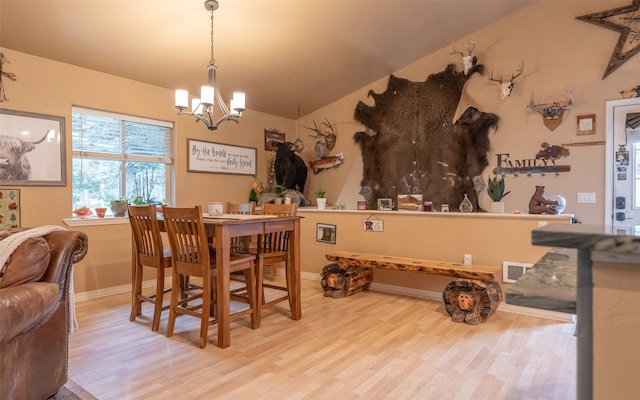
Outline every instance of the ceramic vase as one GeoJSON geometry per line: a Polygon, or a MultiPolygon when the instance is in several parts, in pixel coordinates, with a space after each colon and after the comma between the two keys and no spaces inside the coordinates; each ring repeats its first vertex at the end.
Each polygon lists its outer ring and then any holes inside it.
{"type": "Polygon", "coordinates": [[[495,202],[491,202],[490,207],[490,212],[493,213],[504,213],[504,202],[497,202],[493,201],[495,202]]]}

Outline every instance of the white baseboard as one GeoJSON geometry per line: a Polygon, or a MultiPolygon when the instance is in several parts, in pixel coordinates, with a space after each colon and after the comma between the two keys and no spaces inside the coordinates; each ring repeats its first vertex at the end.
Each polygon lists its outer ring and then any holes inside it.
{"type": "MultiPolygon", "coordinates": [[[[441,292],[437,292],[380,283],[372,282],[368,290],[419,298],[434,301],[443,301],[441,292]]],[[[571,314],[526,307],[511,305],[503,302],[499,306],[498,311],[502,311],[536,317],[543,318],[565,322],[574,322],[571,314]]],[[[75,295],[75,301],[78,302],[106,296],[124,293],[131,292],[131,284],[126,284],[97,290],[77,293],[75,295]]],[[[320,274],[307,272],[302,271],[301,274],[301,279],[320,281],[320,274]]],[[[154,280],[143,281],[143,288],[153,288],[155,284],[154,280]]],[[[284,269],[279,267],[278,274],[284,274],[284,269]]],[[[171,278],[166,278],[167,285],[171,285],[171,278]]]]}

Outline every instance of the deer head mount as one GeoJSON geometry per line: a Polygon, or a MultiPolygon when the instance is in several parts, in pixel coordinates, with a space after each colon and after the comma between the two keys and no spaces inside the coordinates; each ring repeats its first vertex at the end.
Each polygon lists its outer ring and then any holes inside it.
{"type": "Polygon", "coordinates": [[[477,56],[472,56],[472,54],[475,49],[477,44],[474,37],[472,35],[471,41],[468,45],[464,45],[467,51],[466,57],[462,51],[457,51],[454,46],[452,41],[450,55],[459,54],[462,58],[463,65],[464,69],[464,74],[467,75],[471,69],[476,65],[477,61],[477,56]]]}
{"type": "Polygon", "coordinates": [[[512,74],[510,79],[506,80],[502,77],[499,79],[494,79],[492,71],[488,80],[498,82],[501,84],[501,99],[503,100],[508,97],[509,97],[513,89],[514,85],[514,80],[523,73],[524,63],[523,61],[518,67],[512,74]]]}
{"type": "Polygon", "coordinates": [[[571,91],[567,90],[569,100],[555,101],[551,103],[539,104],[535,104],[533,91],[530,98],[530,104],[526,107],[531,110],[540,113],[543,117],[544,123],[550,130],[554,130],[562,121],[562,115],[564,111],[572,107],[574,99],[571,91]]]}

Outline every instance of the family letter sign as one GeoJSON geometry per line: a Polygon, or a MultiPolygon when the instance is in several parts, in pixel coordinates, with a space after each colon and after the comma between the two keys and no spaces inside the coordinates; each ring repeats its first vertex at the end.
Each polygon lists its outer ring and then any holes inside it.
{"type": "Polygon", "coordinates": [[[225,173],[232,174],[252,175],[256,175],[256,149],[254,148],[235,146],[203,141],[188,139],[187,147],[188,155],[188,163],[187,172],[225,173]]]}

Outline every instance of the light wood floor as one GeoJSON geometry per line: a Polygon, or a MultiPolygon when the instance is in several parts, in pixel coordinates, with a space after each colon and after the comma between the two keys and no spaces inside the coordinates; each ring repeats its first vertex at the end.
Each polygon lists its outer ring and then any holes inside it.
{"type": "MultiPolygon", "coordinates": [[[[232,321],[231,347],[223,350],[216,347],[216,326],[209,328],[209,344],[205,350],[197,346],[198,320],[185,316],[178,318],[173,338],[164,337],[167,319],[165,311],[158,334],[150,331],[152,305],[143,305],[144,318],[129,323],[129,296],[124,294],[76,303],[80,329],[70,337],[69,380],[99,399],[332,399],[432,399],[436,400],[459,399],[567,400],[576,398],[576,341],[571,324],[499,311],[484,324],[473,326],[451,322],[443,303],[370,291],[339,299],[324,298],[319,282],[303,280],[302,301],[303,318],[299,321],[289,320],[287,305],[269,310],[263,318],[261,328],[252,331],[245,320],[232,321]]],[[[82,394],[82,399],[93,399],[88,394],[82,394]]]]}

